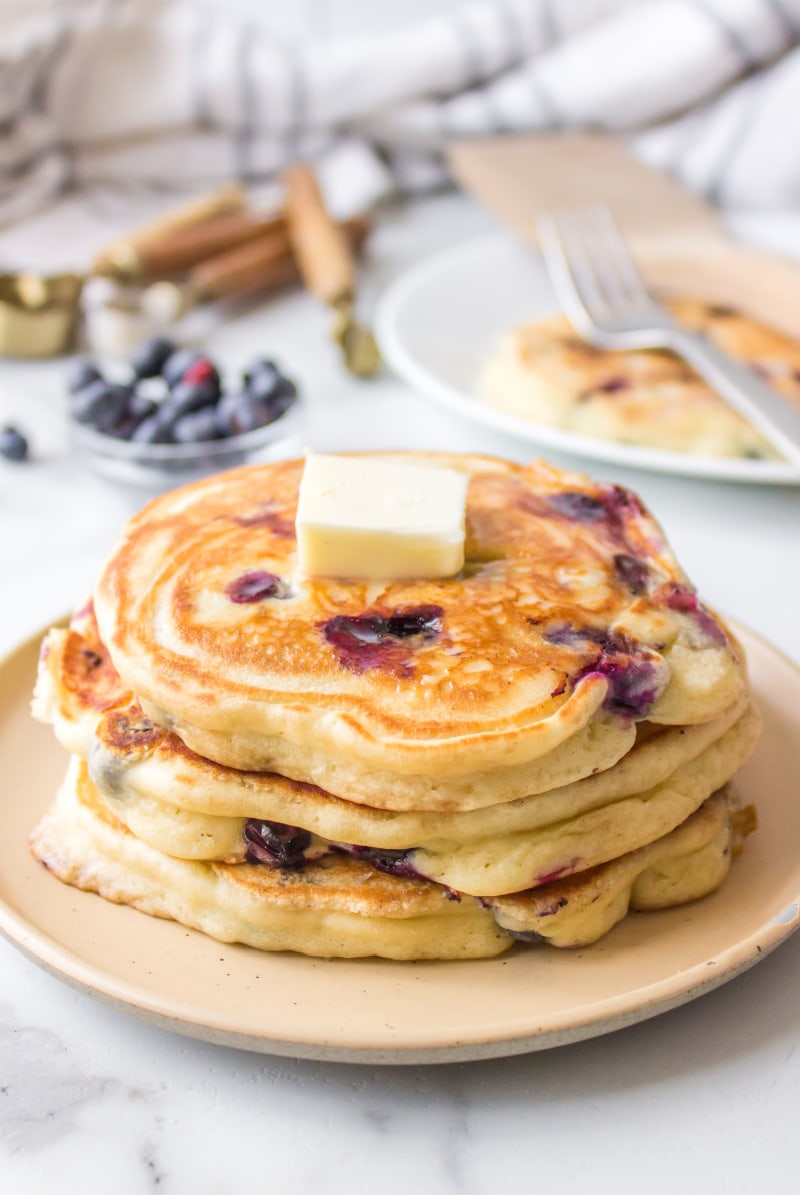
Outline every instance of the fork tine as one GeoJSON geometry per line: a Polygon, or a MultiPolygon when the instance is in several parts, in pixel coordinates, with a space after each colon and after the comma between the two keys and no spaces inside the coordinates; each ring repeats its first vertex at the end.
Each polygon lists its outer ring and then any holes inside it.
{"type": "Polygon", "coordinates": [[[580,213],[570,213],[558,219],[566,254],[585,304],[594,318],[600,319],[611,314],[608,304],[608,298],[595,262],[592,249],[591,238],[586,236],[586,230],[580,213]]]}
{"type": "Polygon", "coordinates": [[[599,206],[587,212],[587,219],[591,224],[597,245],[602,247],[604,257],[630,303],[641,304],[652,302],[650,296],[612,212],[606,207],[599,206]]]}
{"type": "Polygon", "coordinates": [[[555,290],[560,303],[573,325],[586,334],[590,333],[605,303],[581,246],[570,232],[568,222],[548,215],[539,217],[537,221],[537,229],[542,253],[555,290]]]}

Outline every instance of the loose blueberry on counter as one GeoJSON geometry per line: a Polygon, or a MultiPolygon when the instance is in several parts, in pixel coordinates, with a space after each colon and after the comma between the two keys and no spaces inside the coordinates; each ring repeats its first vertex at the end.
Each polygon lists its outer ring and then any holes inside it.
{"type": "Polygon", "coordinates": [[[102,375],[92,360],[86,357],[80,357],[72,364],[67,373],[66,384],[68,393],[76,394],[94,382],[103,380],[102,375]]]}
{"type": "Polygon", "coordinates": [[[176,347],[172,341],[161,337],[152,337],[138,346],[131,356],[130,361],[131,366],[137,378],[144,379],[155,377],[160,374],[166,362],[176,351],[176,347]]]}
{"type": "Polygon", "coordinates": [[[4,459],[14,462],[21,462],[27,460],[29,453],[29,447],[27,439],[13,426],[8,425],[0,429],[0,454],[4,459]]]}

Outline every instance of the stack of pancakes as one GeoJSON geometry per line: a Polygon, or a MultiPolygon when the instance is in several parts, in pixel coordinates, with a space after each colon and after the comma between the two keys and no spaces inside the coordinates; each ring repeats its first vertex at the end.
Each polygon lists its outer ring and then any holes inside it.
{"type": "Polygon", "coordinates": [[[113,552],[90,603],[44,641],[33,709],[74,756],[56,802],[32,835],[33,852],[60,880],[230,941],[321,956],[378,955],[397,959],[481,957],[499,954],[519,939],[572,947],[596,941],[631,909],[659,909],[697,898],[719,887],[748,824],[725,786],[754,749],[759,721],[749,697],[741,650],[727,628],[699,601],[651,516],[632,493],[538,463],[527,468],[485,457],[406,454],[404,458],[468,473],[466,564],[452,579],[382,582],[300,578],[296,570],[295,518],[302,460],[237,470],[164,495],[133,518],[113,552]]]}

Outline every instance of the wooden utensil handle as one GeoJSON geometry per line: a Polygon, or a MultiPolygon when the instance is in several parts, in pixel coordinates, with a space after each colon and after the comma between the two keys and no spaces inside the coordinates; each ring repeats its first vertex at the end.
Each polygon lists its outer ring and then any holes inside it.
{"type": "Polygon", "coordinates": [[[231,183],[209,194],[180,206],[151,222],[133,230],[108,246],[99,254],[92,267],[92,272],[130,279],[140,276],[139,254],[145,252],[149,244],[161,242],[168,236],[199,225],[220,215],[242,212],[245,206],[245,197],[242,187],[237,183],[231,183]]]}
{"type": "Polygon", "coordinates": [[[298,164],[284,170],[283,179],[286,189],[286,207],[289,235],[302,279],[310,291],[327,304],[333,304],[352,297],[355,281],[354,261],[346,238],[327,210],[315,175],[308,165],[298,164]]]}
{"type": "Polygon", "coordinates": [[[288,240],[285,215],[257,216],[245,213],[219,215],[198,225],[177,230],[149,240],[137,252],[142,280],[162,279],[190,269],[203,261],[245,244],[258,240],[266,234],[281,229],[288,240]]]}
{"type": "MultiPolygon", "coordinates": [[[[212,300],[274,289],[289,282],[296,281],[300,275],[289,237],[287,227],[285,223],[263,233],[259,239],[220,254],[196,266],[189,276],[189,287],[199,300],[212,300]]],[[[368,235],[369,223],[364,217],[356,217],[336,228],[348,247],[348,252],[358,252],[368,235]]]]}

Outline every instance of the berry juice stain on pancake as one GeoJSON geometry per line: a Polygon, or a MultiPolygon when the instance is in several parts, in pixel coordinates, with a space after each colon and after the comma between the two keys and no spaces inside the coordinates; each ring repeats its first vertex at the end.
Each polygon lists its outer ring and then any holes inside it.
{"type": "Polygon", "coordinates": [[[290,595],[290,584],[275,574],[260,570],[254,570],[240,576],[226,586],[225,593],[234,604],[248,604],[263,601],[267,599],[284,599],[290,595]]]}
{"type": "Polygon", "coordinates": [[[415,645],[435,640],[442,631],[443,608],[436,606],[421,606],[401,609],[389,614],[372,613],[356,616],[337,615],[320,625],[325,639],[333,647],[340,662],[350,671],[359,674],[373,668],[381,668],[398,677],[413,677],[413,650],[415,645]]]}

